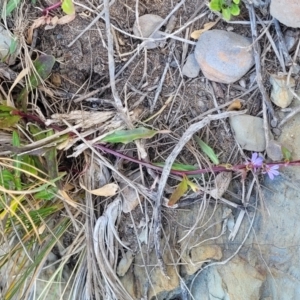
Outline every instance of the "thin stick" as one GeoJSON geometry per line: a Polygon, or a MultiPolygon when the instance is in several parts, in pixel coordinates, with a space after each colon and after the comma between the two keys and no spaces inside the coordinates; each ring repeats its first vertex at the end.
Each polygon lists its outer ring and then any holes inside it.
{"type": "Polygon", "coordinates": [[[271,123],[274,128],[277,125],[278,121],[275,115],[275,113],[272,104],[264,87],[262,82],[261,69],[259,50],[257,39],[256,17],[254,9],[253,4],[247,4],[248,9],[249,11],[249,15],[251,23],[251,27],[253,44],[253,48],[255,60],[256,74],[256,78],[258,86],[263,98],[263,100],[266,105],[268,110],[272,117],[272,121],[271,123]]]}
{"type": "Polygon", "coordinates": [[[109,73],[111,88],[114,99],[120,113],[121,111],[124,115],[124,112],[123,105],[121,100],[116,89],[115,80],[115,64],[114,59],[113,40],[113,36],[111,32],[110,16],[109,9],[109,2],[108,0],[104,0],[104,8],[105,20],[107,39],[108,64],[109,66],[109,73]]]}
{"type": "Polygon", "coordinates": [[[170,64],[173,53],[175,46],[175,42],[171,43],[171,49],[169,54],[168,59],[166,64],[162,75],[158,86],[156,91],[155,96],[151,105],[150,112],[150,114],[152,114],[156,105],[157,101],[162,89],[163,85],[167,72],[169,69],[170,64]]]}
{"type": "Polygon", "coordinates": [[[285,61],[285,65],[287,66],[291,66],[292,64],[292,60],[290,55],[289,54],[286,44],[284,40],[280,26],[278,20],[274,18],[273,21],[277,35],[280,48],[282,51],[283,56],[285,61]]]}

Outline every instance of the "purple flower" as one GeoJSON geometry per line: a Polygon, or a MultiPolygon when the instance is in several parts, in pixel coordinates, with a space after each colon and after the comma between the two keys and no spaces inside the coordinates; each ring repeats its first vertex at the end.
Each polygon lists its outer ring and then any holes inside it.
{"type": "Polygon", "coordinates": [[[265,167],[265,171],[262,173],[267,173],[270,179],[273,180],[275,176],[278,176],[280,174],[278,170],[279,169],[279,165],[275,165],[269,166],[266,165],[265,167]]]}
{"type": "Polygon", "coordinates": [[[254,152],[253,154],[252,152],[252,156],[250,162],[247,162],[246,164],[246,168],[247,170],[251,170],[256,171],[257,169],[262,167],[263,165],[263,159],[258,153],[254,152]]]}
{"type": "Polygon", "coordinates": [[[262,167],[263,163],[263,158],[261,156],[260,157],[258,153],[254,152],[253,154],[252,152],[251,163],[251,164],[254,169],[262,167]]]}

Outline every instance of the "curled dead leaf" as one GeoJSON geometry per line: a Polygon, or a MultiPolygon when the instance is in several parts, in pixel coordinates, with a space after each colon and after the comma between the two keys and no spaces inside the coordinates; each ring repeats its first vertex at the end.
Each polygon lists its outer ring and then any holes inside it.
{"type": "Polygon", "coordinates": [[[84,185],[80,183],[80,186],[85,190],[94,195],[99,196],[107,197],[110,196],[114,196],[117,192],[119,188],[119,186],[118,185],[113,183],[107,184],[100,188],[92,190],[87,189],[84,185]]]}
{"type": "Polygon", "coordinates": [[[228,106],[227,111],[233,111],[240,110],[242,106],[242,103],[240,99],[236,99],[228,106]]]}

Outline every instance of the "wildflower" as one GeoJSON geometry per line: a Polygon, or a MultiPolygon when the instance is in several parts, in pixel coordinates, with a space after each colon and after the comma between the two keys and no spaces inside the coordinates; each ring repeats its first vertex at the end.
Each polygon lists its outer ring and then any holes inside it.
{"type": "Polygon", "coordinates": [[[248,170],[253,169],[255,172],[257,168],[261,168],[263,165],[263,159],[258,153],[254,152],[253,154],[252,152],[252,156],[250,161],[247,165],[247,168],[248,170]]]}
{"type": "Polygon", "coordinates": [[[264,174],[267,173],[270,179],[273,180],[275,176],[278,176],[280,174],[278,170],[279,169],[279,165],[274,165],[270,166],[266,165],[264,169],[264,174]]]}

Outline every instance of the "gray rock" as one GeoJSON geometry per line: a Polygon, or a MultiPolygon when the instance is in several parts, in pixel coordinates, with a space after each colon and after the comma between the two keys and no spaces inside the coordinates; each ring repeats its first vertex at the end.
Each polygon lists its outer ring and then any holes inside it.
{"type": "Polygon", "coordinates": [[[195,57],[198,62],[203,73],[210,80],[222,83],[232,83],[238,80],[247,73],[254,63],[254,59],[251,47],[251,42],[249,39],[235,33],[219,30],[210,30],[201,35],[196,45],[195,52],[195,57]]]}
{"type": "Polygon", "coordinates": [[[287,30],[284,34],[284,40],[286,44],[288,51],[292,51],[295,46],[299,38],[299,31],[289,30],[287,30]]]}
{"type": "MultiPolygon", "coordinates": [[[[147,14],[138,18],[138,21],[136,20],[133,26],[133,34],[139,37],[143,37],[147,38],[150,37],[153,32],[163,21],[163,20],[160,16],[152,14],[147,14]]],[[[153,49],[159,46],[159,42],[148,41],[145,47],[148,49],[153,49]]],[[[160,38],[163,36],[158,32],[156,32],[153,36],[152,38],[160,38]]]]}
{"type": "Polygon", "coordinates": [[[194,78],[198,76],[200,69],[200,67],[197,61],[196,61],[194,53],[190,54],[189,54],[185,63],[182,69],[182,74],[190,78],[194,78]]]}
{"type": "Polygon", "coordinates": [[[274,140],[270,140],[266,149],[266,150],[268,157],[274,161],[278,161],[282,160],[283,156],[282,152],[282,148],[281,144],[274,140]]]}
{"type": "Polygon", "coordinates": [[[273,103],[282,108],[285,108],[291,104],[293,97],[294,97],[292,92],[294,92],[295,88],[295,81],[291,76],[288,83],[287,80],[287,75],[271,75],[270,78],[270,83],[272,84],[271,99],[273,103]]]}
{"type": "Polygon", "coordinates": [[[256,151],[260,152],[265,150],[266,146],[265,136],[263,126],[263,119],[256,117],[248,115],[237,115],[239,116],[234,116],[230,118],[230,124],[233,131],[234,131],[235,137],[237,141],[243,149],[251,151],[256,151]]]}
{"type": "Polygon", "coordinates": [[[300,28],[300,8],[299,1],[295,0],[272,0],[271,3],[270,8],[270,12],[272,16],[282,23],[287,26],[296,28],[300,28]]]}

